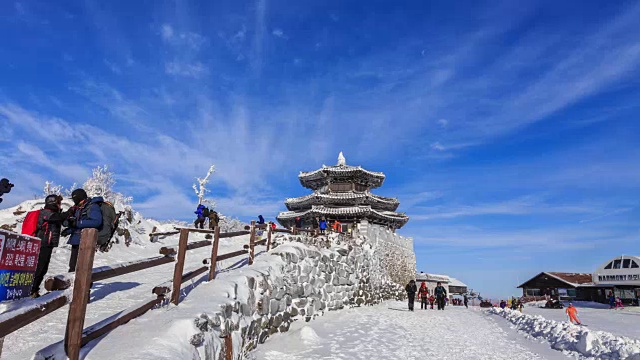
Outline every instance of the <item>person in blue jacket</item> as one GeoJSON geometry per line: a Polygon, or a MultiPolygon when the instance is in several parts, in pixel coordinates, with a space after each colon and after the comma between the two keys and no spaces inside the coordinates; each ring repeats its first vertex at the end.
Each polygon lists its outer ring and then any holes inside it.
{"type": "Polygon", "coordinates": [[[321,234],[325,234],[325,230],[327,229],[327,222],[325,218],[323,217],[319,222],[320,235],[321,234]]]}
{"type": "Polygon", "coordinates": [[[89,198],[84,189],[77,189],[72,192],[71,197],[74,203],[74,207],[69,210],[69,214],[73,214],[62,224],[67,227],[63,232],[62,236],[70,236],[68,242],[72,247],[69,263],[69,272],[75,272],[81,236],[82,229],[89,228],[94,228],[99,229],[102,225],[102,212],[99,205],[105,201],[102,197],[89,198]]]}
{"type": "Polygon", "coordinates": [[[258,216],[258,220],[257,224],[265,224],[265,221],[262,215],[260,215],[258,216]]]}
{"type": "Polygon", "coordinates": [[[205,221],[204,212],[205,206],[201,204],[199,205],[198,205],[197,209],[194,213],[198,216],[194,224],[196,229],[197,228],[204,229],[204,225],[205,221]]]}

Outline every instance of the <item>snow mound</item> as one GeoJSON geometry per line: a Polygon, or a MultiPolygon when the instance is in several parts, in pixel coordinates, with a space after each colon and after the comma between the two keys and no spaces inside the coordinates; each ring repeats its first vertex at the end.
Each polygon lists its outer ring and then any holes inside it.
{"type": "Polygon", "coordinates": [[[586,328],[565,322],[559,322],[551,320],[547,320],[540,316],[531,316],[507,309],[490,308],[487,313],[503,317],[513,324],[519,330],[535,338],[540,338],[548,341],[553,349],[565,352],[574,352],[588,358],[607,359],[619,359],[640,360],[640,340],[615,335],[602,331],[591,331],[586,328]]]}
{"type": "Polygon", "coordinates": [[[319,336],[317,334],[312,328],[308,326],[304,326],[300,331],[299,335],[302,342],[306,344],[307,345],[312,345],[317,344],[322,342],[322,338],[319,336]]]}

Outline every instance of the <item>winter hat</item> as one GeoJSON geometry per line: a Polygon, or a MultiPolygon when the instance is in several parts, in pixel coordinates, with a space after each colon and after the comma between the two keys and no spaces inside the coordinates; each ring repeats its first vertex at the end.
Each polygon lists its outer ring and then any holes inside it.
{"type": "Polygon", "coordinates": [[[45,206],[53,205],[57,206],[58,200],[58,196],[56,195],[48,195],[45,199],[45,206]]]}
{"type": "Polygon", "coordinates": [[[84,189],[77,189],[72,192],[71,197],[75,205],[77,205],[88,198],[88,196],[84,189]]]}

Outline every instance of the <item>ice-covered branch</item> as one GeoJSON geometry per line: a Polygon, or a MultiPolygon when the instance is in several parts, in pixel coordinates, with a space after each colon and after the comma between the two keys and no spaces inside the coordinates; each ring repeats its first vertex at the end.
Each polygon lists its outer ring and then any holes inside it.
{"type": "Polygon", "coordinates": [[[215,172],[215,165],[211,165],[206,176],[203,178],[196,178],[197,182],[198,183],[194,183],[192,187],[195,193],[198,198],[198,204],[206,203],[211,204],[211,208],[215,206],[215,203],[205,198],[206,193],[210,191],[206,187],[212,174],[215,172]]]}

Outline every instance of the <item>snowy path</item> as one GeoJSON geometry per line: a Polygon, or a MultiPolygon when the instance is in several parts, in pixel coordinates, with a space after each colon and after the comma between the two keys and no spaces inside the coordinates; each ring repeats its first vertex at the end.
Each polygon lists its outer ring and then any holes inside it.
{"type": "Polygon", "coordinates": [[[372,307],[351,309],[327,315],[309,323],[296,323],[290,333],[272,337],[254,353],[255,359],[275,360],[302,359],[423,359],[538,359],[563,358],[563,354],[542,347],[528,340],[514,336],[479,310],[449,307],[445,311],[427,310],[419,310],[412,313],[406,311],[404,303],[392,302],[388,304],[372,307]]]}
{"type": "MultiPolygon", "coordinates": [[[[173,275],[174,262],[149,269],[97,282],[93,285],[85,323],[85,328],[117,314],[131,307],[153,299],[151,291],[153,287],[171,279],[173,275]]],[[[68,312],[68,305],[11,334],[5,338],[2,354],[2,359],[13,360],[31,359],[35,353],[50,345],[63,340],[68,312]]],[[[147,257],[158,256],[159,247],[177,243],[177,237],[165,240],[165,244],[155,244],[146,248],[134,246],[128,248],[123,246],[119,247],[116,252],[102,253],[96,254],[94,267],[116,264],[122,262],[141,259],[147,257]]],[[[49,274],[57,274],[66,272],[68,262],[69,250],[64,248],[59,248],[52,258],[49,274]]],[[[202,265],[202,260],[210,256],[211,247],[188,251],[185,272],[202,265]]],[[[248,242],[248,238],[243,236],[225,240],[220,245],[220,254],[241,249],[244,244],[248,242]]],[[[219,269],[224,269],[243,259],[239,257],[221,262],[219,269]]],[[[87,346],[91,349],[106,339],[102,338],[87,346]]],[[[191,236],[190,241],[204,240],[204,236],[191,236]]],[[[127,330],[127,324],[117,330],[127,330]]],[[[91,351],[97,358],[102,357],[91,351]]],[[[258,247],[258,251],[262,251],[262,247],[258,247]]],[[[92,354],[89,358],[95,358],[92,354]]]]}

